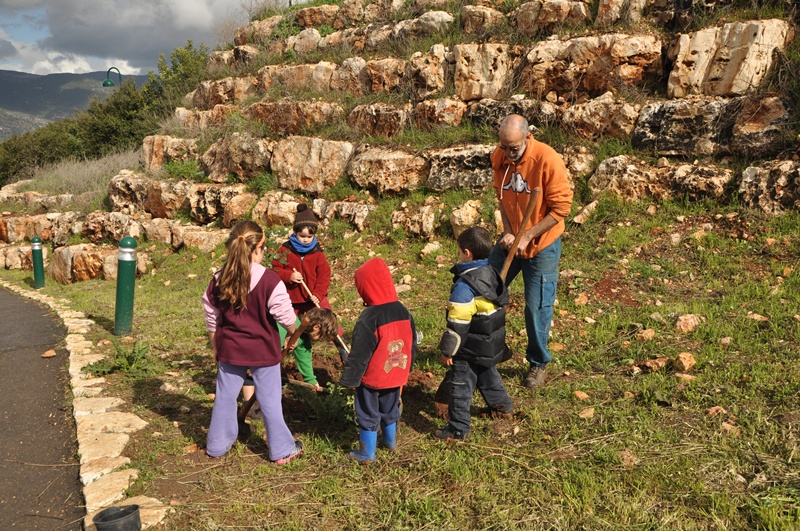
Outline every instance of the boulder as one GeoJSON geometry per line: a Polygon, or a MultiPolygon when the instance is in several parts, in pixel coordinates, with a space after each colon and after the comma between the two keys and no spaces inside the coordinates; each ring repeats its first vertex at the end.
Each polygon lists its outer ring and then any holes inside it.
{"type": "Polygon", "coordinates": [[[176,108],[174,112],[174,116],[177,122],[184,128],[190,130],[204,130],[210,128],[220,128],[224,126],[228,115],[237,108],[235,105],[219,104],[208,110],[192,110],[181,107],[176,108]]]}
{"type": "Polygon", "coordinates": [[[448,76],[448,71],[451,66],[447,59],[448,51],[442,44],[434,44],[427,53],[416,52],[412,55],[407,64],[407,75],[411,84],[411,88],[416,99],[422,100],[441,92],[445,86],[445,80],[448,76]]]}
{"type": "Polygon", "coordinates": [[[486,123],[494,130],[498,130],[502,120],[511,114],[518,114],[524,116],[531,126],[544,126],[556,124],[560,119],[561,112],[559,108],[549,102],[523,98],[512,98],[507,100],[483,99],[469,103],[466,114],[469,119],[478,124],[486,123]]]}
{"type": "Polygon", "coordinates": [[[468,200],[461,206],[453,210],[449,218],[450,223],[453,231],[454,238],[458,238],[463,231],[471,227],[481,224],[481,211],[482,205],[479,200],[468,200]]]}
{"type": "Polygon", "coordinates": [[[662,169],[655,169],[643,162],[626,155],[622,155],[606,159],[598,165],[597,169],[587,183],[594,196],[607,191],[613,193],[623,200],[638,201],[645,198],[666,199],[672,195],[666,171],[662,169]]]}
{"type": "Polygon", "coordinates": [[[267,226],[290,226],[294,223],[294,218],[297,212],[296,209],[300,201],[288,194],[275,190],[270,190],[265,193],[257,202],[253,208],[252,215],[252,219],[267,226]]]}
{"type": "Polygon", "coordinates": [[[355,155],[347,167],[347,173],[358,186],[373,188],[380,193],[391,192],[398,192],[405,193],[416,189],[425,183],[430,167],[428,162],[423,158],[412,153],[380,147],[367,147],[365,150],[355,155]]]}
{"type": "Polygon", "coordinates": [[[149,192],[152,180],[144,174],[135,172],[131,170],[124,169],[111,179],[108,186],[108,195],[112,210],[132,214],[138,211],[142,211],[149,192]]]}
{"type": "Polygon", "coordinates": [[[209,80],[201,82],[193,93],[192,99],[192,103],[195,108],[202,109],[210,109],[219,104],[240,102],[244,100],[248,97],[257,93],[261,88],[261,82],[259,78],[251,76],[246,76],[242,77],[230,77],[214,81],[209,80]]]}
{"type": "Polygon", "coordinates": [[[339,10],[332,24],[335,29],[339,30],[343,28],[355,26],[359,24],[364,18],[364,8],[362,0],[344,0],[341,5],[339,10]]]}
{"type": "Polygon", "coordinates": [[[173,247],[186,247],[195,248],[205,253],[209,253],[214,250],[218,246],[226,241],[230,232],[229,230],[217,230],[188,225],[175,225],[173,228],[173,247]]]}
{"type": "Polygon", "coordinates": [[[648,150],[662,156],[694,154],[699,155],[716,153],[726,131],[730,134],[734,108],[730,106],[731,101],[717,98],[708,98],[695,97],[686,99],[656,102],[643,106],[631,138],[632,145],[637,149],[648,150]]]}
{"type": "Polygon", "coordinates": [[[377,208],[373,205],[360,203],[341,201],[328,203],[325,208],[324,215],[327,218],[337,217],[353,224],[358,231],[363,231],[365,226],[365,222],[369,214],[377,208]]]}
{"type": "Polygon", "coordinates": [[[365,59],[358,57],[354,57],[344,60],[341,65],[332,75],[330,81],[330,89],[337,92],[349,94],[358,97],[369,93],[371,86],[371,82],[369,74],[366,68],[367,63],[365,59]]]}
{"type": "Polygon", "coordinates": [[[797,210],[800,206],[800,162],[785,160],[774,160],[751,166],[744,170],[739,188],[740,201],[747,207],[756,208],[768,214],[777,215],[783,214],[790,210],[797,210]]]}
{"type": "Polygon", "coordinates": [[[247,187],[243,184],[221,186],[216,184],[203,184],[193,184],[188,194],[191,219],[198,223],[205,224],[215,220],[223,215],[226,206],[234,197],[247,192],[247,187]]]}
{"type": "Polygon", "coordinates": [[[776,19],[729,23],[719,27],[706,28],[690,34],[679,34],[668,50],[667,56],[674,63],[669,75],[667,94],[669,98],[681,98],[691,95],[724,96],[741,95],[757,89],[772,66],[774,50],[783,50],[791,35],[790,22],[776,19]]]}
{"type": "Polygon", "coordinates": [[[496,146],[476,144],[471,145],[426,151],[426,157],[430,163],[430,170],[426,186],[437,191],[460,189],[483,190],[492,183],[492,173],[490,156],[496,146]]]}
{"type": "MultiPolygon", "coordinates": [[[[595,21],[595,26],[601,28],[606,28],[610,27],[615,23],[620,20],[624,23],[630,25],[636,24],[641,20],[643,11],[648,3],[653,3],[646,0],[600,0],[597,15],[595,21]]],[[[665,21],[661,23],[663,25],[665,21]]]]}
{"type": "Polygon", "coordinates": [[[301,137],[297,136],[287,138],[278,142],[274,149],[271,163],[272,171],[278,178],[280,187],[290,190],[299,190],[306,193],[315,194],[321,193],[337,182],[344,176],[347,163],[353,151],[353,146],[350,142],[328,141],[313,137],[301,137]]]}
{"type": "Polygon", "coordinates": [[[333,25],[341,8],[337,5],[321,5],[319,6],[314,6],[301,9],[295,13],[295,20],[302,28],[318,28],[327,25],[333,25]]]}
{"type": "Polygon", "coordinates": [[[261,173],[269,171],[271,154],[272,142],[266,139],[254,137],[247,133],[235,132],[228,136],[224,136],[213,143],[200,159],[203,169],[207,173],[210,180],[216,183],[226,183],[232,174],[240,181],[245,182],[252,179],[261,173]]]}
{"type": "Polygon", "coordinates": [[[505,22],[506,18],[502,12],[490,7],[471,5],[464,5],[461,9],[461,19],[463,28],[466,33],[480,33],[505,22]]]}
{"type": "Polygon", "coordinates": [[[733,179],[733,171],[727,168],[720,168],[715,166],[695,164],[683,164],[676,167],[669,177],[674,190],[680,195],[685,195],[692,199],[713,198],[719,198],[724,194],[728,185],[733,179]]]}
{"type": "Polygon", "coordinates": [[[250,212],[258,200],[258,195],[251,193],[243,193],[232,198],[225,206],[223,210],[223,227],[231,227],[239,221],[247,219],[250,212]]]}
{"type": "Polygon", "coordinates": [[[331,79],[337,65],[333,63],[323,61],[318,63],[294,65],[268,65],[258,71],[258,77],[263,87],[270,87],[276,82],[289,91],[306,91],[329,92],[331,79]]]}
{"type": "Polygon", "coordinates": [[[356,106],[347,117],[347,123],[351,127],[366,135],[390,138],[397,134],[408,124],[411,105],[407,104],[402,107],[398,107],[387,103],[374,103],[356,106]]]}
{"type": "Polygon", "coordinates": [[[774,95],[767,94],[743,98],[738,102],[742,105],[736,114],[728,147],[729,152],[749,158],[767,158],[776,155],[787,146],[787,133],[790,129],[791,114],[789,110],[792,106],[781,97],[774,95]]]}
{"type": "Polygon", "coordinates": [[[444,33],[454,21],[454,17],[449,13],[445,11],[431,11],[423,14],[419,17],[415,19],[405,19],[398,22],[392,29],[392,35],[393,39],[399,39],[408,40],[417,39],[438,33],[444,33]]]}
{"type": "Polygon", "coordinates": [[[406,77],[406,61],[397,58],[389,57],[389,58],[367,61],[365,68],[370,84],[370,92],[393,92],[399,87],[406,77]]]}
{"type": "Polygon", "coordinates": [[[454,75],[455,93],[464,102],[486,98],[496,98],[501,94],[510,78],[512,70],[512,62],[507,44],[484,43],[485,44],[462,44],[454,46],[453,56],[455,65],[454,75]]]}
{"type": "Polygon", "coordinates": [[[269,127],[271,131],[280,136],[294,135],[304,129],[320,125],[328,125],[341,121],[344,116],[344,109],[340,104],[317,100],[313,101],[296,101],[289,99],[283,99],[276,101],[270,101],[266,100],[254,103],[243,110],[245,116],[263,123],[269,127]]]}
{"type": "Polygon", "coordinates": [[[318,47],[322,39],[320,32],[314,28],[309,28],[302,31],[297,35],[288,38],[287,43],[287,47],[293,50],[298,54],[305,54],[317,50],[318,47]]]}
{"type": "Polygon", "coordinates": [[[564,110],[562,117],[563,124],[585,138],[594,139],[609,136],[627,140],[635,128],[641,106],[628,103],[623,100],[617,100],[610,91],[585,103],[573,105],[564,110]]]}
{"type": "Polygon", "coordinates": [[[430,131],[442,126],[449,126],[454,127],[459,126],[468,106],[462,101],[448,98],[440,98],[435,100],[425,100],[416,105],[414,109],[414,118],[417,128],[423,130],[430,131]]]}
{"type": "Polygon", "coordinates": [[[244,26],[240,27],[236,32],[234,39],[234,45],[255,44],[261,44],[269,42],[272,36],[274,30],[283,20],[283,16],[277,15],[263,20],[253,21],[244,26]]]}
{"type": "Polygon", "coordinates": [[[175,138],[163,135],[152,135],[144,138],[143,143],[143,150],[144,166],[145,172],[152,174],[160,171],[167,162],[183,162],[197,160],[197,139],[189,139],[175,138]]]}
{"type": "Polygon", "coordinates": [[[394,229],[402,229],[408,233],[418,235],[424,237],[432,237],[438,224],[439,215],[442,209],[438,198],[432,196],[427,198],[422,206],[412,207],[405,202],[401,204],[400,208],[392,213],[391,221],[394,229]]]}
{"type": "Polygon", "coordinates": [[[597,97],[608,91],[616,92],[619,88],[627,86],[641,86],[660,73],[662,42],[654,35],[630,35],[617,33],[582,37],[565,40],[547,40],[536,43],[526,54],[520,72],[518,89],[540,99],[552,91],[572,101],[582,96],[597,97]]]}

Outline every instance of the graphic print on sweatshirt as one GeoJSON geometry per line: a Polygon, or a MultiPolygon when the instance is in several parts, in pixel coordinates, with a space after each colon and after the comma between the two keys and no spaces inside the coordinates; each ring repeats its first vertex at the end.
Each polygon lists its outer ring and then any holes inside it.
{"type": "Polygon", "coordinates": [[[388,345],[388,349],[389,353],[384,368],[385,372],[388,373],[394,368],[399,367],[402,369],[406,368],[408,361],[408,355],[403,353],[404,341],[399,339],[390,342],[388,345]]]}
{"type": "Polygon", "coordinates": [[[507,185],[502,187],[505,190],[511,190],[517,193],[523,193],[531,194],[530,190],[527,183],[521,174],[515,172],[512,176],[507,185]]]}

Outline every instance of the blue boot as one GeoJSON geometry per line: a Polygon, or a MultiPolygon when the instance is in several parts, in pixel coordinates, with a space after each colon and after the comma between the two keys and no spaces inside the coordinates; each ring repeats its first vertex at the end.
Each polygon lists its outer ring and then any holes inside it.
{"type": "Polygon", "coordinates": [[[382,439],[379,446],[386,449],[390,451],[396,451],[396,436],[397,422],[389,425],[382,425],[382,439]]]}
{"type": "Polygon", "coordinates": [[[362,464],[369,464],[375,460],[378,431],[359,430],[360,449],[349,452],[349,458],[357,461],[362,464]]]}

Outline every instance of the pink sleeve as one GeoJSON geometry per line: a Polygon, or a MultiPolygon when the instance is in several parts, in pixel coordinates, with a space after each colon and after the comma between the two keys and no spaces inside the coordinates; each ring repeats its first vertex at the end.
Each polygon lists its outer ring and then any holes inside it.
{"type": "Polygon", "coordinates": [[[213,279],[202,297],[202,302],[205,312],[206,327],[208,331],[212,333],[216,332],[217,324],[221,311],[211,304],[210,297],[210,292],[214,284],[213,279]]]}
{"type": "Polygon", "coordinates": [[[293,309],[289,295],[284,284],[280,282],[274,288],[267,304],[269,312],[282,327],[287,328],[296,323],[296,316],[293,309]]]}

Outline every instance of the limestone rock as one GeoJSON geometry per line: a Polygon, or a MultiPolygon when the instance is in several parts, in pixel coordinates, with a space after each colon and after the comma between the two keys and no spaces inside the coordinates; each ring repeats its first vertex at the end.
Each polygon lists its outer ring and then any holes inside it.
{"type": "Polygon", "coordinates": [[[219,104],[208,110],[203,110],[187,109],[183,107],[177,107],[174,112],[174,118],[183,127],[188,130],[196,130],[200,131],[212,128],[220,128],[224,126],[228,115],[238,107],[227,104],[219,104]]]}
{"type": "Polygon", "coordinates": [[[231,227],[239,221],[245,220],[248,214],[255,204],[258,199],[258,195],[251,193],[243,193],[232,198],[225,206],[223,212],[223,227],[231,227]]]}
{"type": "Polygon", "coordinates": [[[402,20],[395,25],[392,31],[392,37],[395,39],[415,39],[426,36],[445,32],[453,22],[454,18],[450,13],[443,11],[431,11],[423,14],[419,17],[415,19],[406,19],[402,20]]]}
{"type": "Polygon", "coordinates": [[[590,139],[606,136],[627,139],[634,130],[640,109],[640,105],[632,105],[622,100],[617,101],[610,91],[598,97],[585,103],[573,105],[566,109],[561,117],[564,125],[573,129],[580,135],[590,139]]]}
{"type": "Polygon", "coordinates": [[[461,17],[463,28],[466,33],[478,33],[501,24],[505,21],[505,15],[500,11],[489,7],[470,5],[464,5],[461,9],[461,17]]]}
{"type": "Polygon", "coordinates": [[[272,145],[270,141],[266,139],[254,137],[247,133],[234,132],[230,135],[222,137],[209,147],[200,159],[202,166],[212,182],[221,183],[227,182],[231,174],[235,175],[241,181],[249,181],[260,173],[268,171],[270,167],[271,149],[272,145]]]}
{"type": "Polygon", "coordinates": [[[459,125],[467,109],[467,105],[461,101],[449,98],[439,98],[435,100],[426,100],[419,103],[414,109],[414,118],[417,128],[430,131],[441,126],[450,126],[455,127],[459,125]]]}
{"type": "Polygon", "coordinates": [[[242,77],[230,77],[214,81],[202,81],[198,86],[193,93],[192,100],[193,106],[199,109],[210,109],[219,104],[240,102],[248,97],[257,93],[261,87],[261,82],[259,78],[251,76],[246,76],[242,77]]]}
{"type": "Polygon", "coordinates": [[[94,511],[107,506],[124,497],[124,491],[130,486],[131,482],[138,478],[138,470],[134,469],[129,469],[110,473],[98,479],[92,483],[86,486],[83,490],[87,512],[94,511]]]}
{"type": "Polygon", "coordinates": [[[107,412],[112,411],[119,411],[119,408],[125,403],[121,398],[113,397],[108,397],[104,398],[74,398],[73,403],[74,417],[107,412]]]}
{"type": "Polygon", "coordinates": [[[78,434],[78,444],[81,452],[80,459],[81,465],[97,459],[109,457],[116,457],[120,456],[131,437],[126,433],[118,433],[94,432],[78,434]]]}
{"type": "Polygon", "coordinates": [[[743,204],[751,208],[757,208],[768,214],[779,215],[791,209],[800,209],[800,162],[785,160],[776,160],[748,167],[743,172],[739,190],[740,199],[743,204]]]}
{"type": "Polygon", "coordinates": [[[442,44],[434,44],[427,53],[416,52],[412,55],[407,64],[407,73],[413,93],[418,100],[423,100],[433,95],[441,92],[444,88],[450,65],[447,59],[448,51],[442,44]]]}
{"type": "Polygon", "coordinates": [[[454,79],[456,95],[464,102],[486,98],[495,98],[500,95],[511,75],[512,65],[508,44],[485,43],[483,44],[462,44],[454,46],[453,56],[455,64],[454,79]]]}
{"type": "Polygon", "coordinates": [[[368,148],[354,156],[353,160],[348,164],[347,173],[359,186],[374,188],[380,193],[389,192],[406,192],[414,190],[427,181],[430,165],[424,158],[409,152],[378,147],[368,148]]]}
{"type": "Polygon", "coordinates": [[[288,99],[284,99],[276,101],[260,101],[249,106],[243,111],[244,115],[267,125],[271,131],[280,136],[293,135],[299,133],[302,129],[320,125],[329,125],[340,121],[344,116],[344,109],[340,104],[322,101],[295,101],[288,99]]]}
{"type": "Polygon", "coordinates": [[[430,150],[425,154],[430,163],[430,170],[426,186],[434,190],[439,191],[454,189],[462,189],[483,190],[492,183],[492,174],[490,156],[494,150],[494,146],[477,144],[436,150],[430,150]]]}
{"type": "Polygon", "coordinates": [[[333,72],[330,81],[330,89],[334,91],[341,92],[355,96],[361,96],[367,94],[371,88],[371,81],[366,67],[367,63],[366,60],[360,57],[352,57],[343,61],[340,67],[333,72]]]}
{"type": "Polygon", "coordinates": [[[644,163],[626,155],[621,155],[603,160],[587,183],[595,196],[604,191],[611,191],[622,199],[636,201],[646,197],[653,197],[661,200],[672,196],[666,173],[653,168],[644,163]]]}
{"type": "Polygon", "coordinates": [[[117,175],[113,177],[109,183],[108,190],[108,196],[113,211],[125,212],[130,214],[143,210],[143,206],[147,198],[151,184],[151,180],[146,175],[128,170],[121,170],[117,175]]]}
{"type": "Polygon", "coordinates": [[[276,15],[263,20],[253,21],[246,25],[239,28],[236,32],[234,39],[234,44],[237,45],[265,43],[269,41],[275,28],[282,22],[284,16],[276,15]]]}
{"type": "Polygon", "coordinates": [[[481,220],[481,202],[478,200],[469,200],[460,207],[454,209],[449,218],[450,223],[453,231],[454,237],[458,238],[463,231],[473,226],[478,225],[481,220]]]}
{"type": "Polygon", "coordinates": [[[631,137],[632,144],[636,149],[649,150],[663,156],[693,154],[714,154],[719,150],[720,132],[730,128],[724,125],[733,121],[729,99],[695,98],[656,102],[644,106],[641,110],[638,121],[631,137]]]}
{"type": "Polygon", "coordinates": [[[290,37],[287,41],[287,47],[302,55],[316,50],[318,47],[322,39],[320,32],[314,28],[307,28],[299,33],[298,35],[290,37]]]}
{"type": "Polygon", "coordinates": [[[258,71],[259,82],[265,87],[270,87],[274,83],[278,83],[288,91],[303,91],[307,90],[321,92],[326,92],[330,90],[331,78],[337,66],[333,63],[323,61],[318,63],[294,65],[268,65],[258,71]]]}
{"type": "Polygon", "coordinates": [[[80,472],[81,481],[84,486],[88,485],[101,477],[130,462],[130,458],[119,456],[115,457],[105,457],[94,460],[81,465],[80,472]]]}
{"type": "Polygon", "coordinates": [[[325,25],[332,25],[338,14],[340,9],[339,5],[321,5],[301,9],[295,13],[295,19],[298,24],[304,28],[318,28],[325,25]]]}
{"type": "Polygon", "coordinates": [[[222,216],[225,208],[230,201],[235,197],[247,191],[246,185],[242,184],[222,186],[214,184],[194,184],[190,189],[189,195],[190,211],[190,217],[196,222],[206,224],[222,216]]]}
{"type": "Polygon", "coordinates": [[[267,226],[288,226],[293,224],[297,206],[300,202],[290,195],[276,190],[269,190],[261,197],[253,208],[252,215],[252,219],[267,226]]]}
{"type": "Polygon", "coordinates": [[[390,58],[371,60],[366,63],[365,69],[370,82],[370,88],[371,92],[391,92],[398,88],[404,80],[406,76],[406,61],[391,57],[390,58]]]}
{"type": "Polygon", "coordinates": [[[731,169],[705,165],[693,165],[685,164],[677,167],[671,175],[671,180],[676,191],[695,199],[708,198],[719,198],[724,194],[728,184],[733,180],[733,173],[731,169]]]}
{"type": "Polygon", "coordinates": [[[771,95],[742,98],[741,103],[741,108],[736,114],[728,150],[733,153],[743,155],[748,158],[757,157],[765,158],[773,156],[780,152],[784,147],[785,132],[791,128],[789,124],[791,117],[788,104],[780,97],[771,95]]]}
{"type": "Polygon", "coordinates": [[[147,173],[155,173],[162,169],[164,165],[169,162],[183,162],[197,159],[197,139],[181,139],[163,135],[152,135],[144,138],[143,143],[143,148],[144,168],[147,173]]]}
{"type": "Polygon", "coordinates": [[[552,91],[570,98],[583,96],[596,97],[608,91],[614,92],[620,87],[628,85],[635,86],[641,85],[660,72],[662,42],[654,35],[631,35],[615,33],[582,37],[566,40],[548,40],[538,42],[526,53],[520,73],[519,89],[534,97],[541,98],[552,91]]]}
{"type": "Polygon", "coordinates": [[[466,115],[471,120],[476,123],[486,123],[498,131],[501,121],[511,114],[519,114],[526,118],[530,125],[543,126],[556,124],[560,119],[561,113],[560,109],[551,103],[530,99],[520,99],[498,100],[488,98],[477,101],[469,102],[466,115]]]}
{"type": "Polygon", "coordinates": [[[173,247],[177,248],[183,246],[197,249],[205,253],[209,253],[221,244],[227,240],[230,230],[212,230],[201,227],[177,225],[173,230],[173,247]]]}
{"type": "Polygon", "coordinates": [[[316,194],[320,193],[336,183],[344,175],[347,163],[353,151],[353,145],[348,142],[327,141],[314,137],[303,137],[295,136],[279,141],[274,150],[271,163],[272,171],[278,178],[280,187],[290,190],[301,190],[307,193],[316,194]]]}
{"type": "Polygon", "coordinates": [[[690,34],[680,34],[671,45],[667,53],[668,57],[674,64],[669,76],[667,92],[669,98],[681,98],[694,94],[726,96],[743,94],[757,89],[771,67],[775,50],[783,50],[791,34],[789,22],[776,19],[729,23],[719,27],[706,28],[690,34]]]}
{"type": "Polygon", "coordinates": [[[640,21],[642,17],[642,13],[648,3],[653,3],[646,0],[600,0],[597,16],[595,20],[595,26],[602,28],[610,27],[616,22],[620,20],[627,24],[632,25],[640,21]]]}
{"type": "Polygon", "coordinates": [[[326,218],[337,217],[353,224],[359,232],[364,230],[366,220],[370,213],[377,208],[373,205],[342,201],[340,202],[333,202],[327,205],[324,214],[326,218]]]}
{"type": "Polygon", "coordinates": [[[339,10],[332,24],[334,28],[338,30],[347,27],[358,25],[364,18],[364,8],[362,0],[344,0],[341,5],[339,10]]]}
{"type": "Polygon", "coordinates": [[[391,138],[402,130],[408,123],[411,108],[410,104],[400,107],[381,102],[356,106],[347,117],[347,122],[350,127],[370,136],[382,136],[386,138],[391,138]]]}
{"type": "Polygon", "coordinates": [[[400,228],[409,233],[418,235],[424,237],[432,237],[436,228],[441,208],[438,203],[438,198],[432,196],[427,198],[423,205],[412,209],[404,202],[399,209],[393,212],[391,220],[393,228],[400,228]]]}

